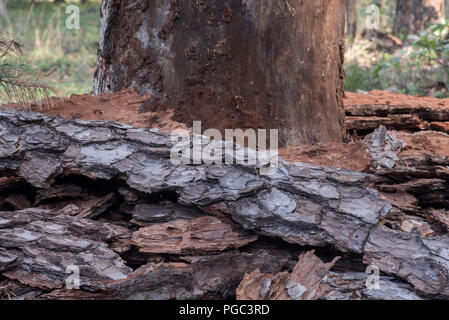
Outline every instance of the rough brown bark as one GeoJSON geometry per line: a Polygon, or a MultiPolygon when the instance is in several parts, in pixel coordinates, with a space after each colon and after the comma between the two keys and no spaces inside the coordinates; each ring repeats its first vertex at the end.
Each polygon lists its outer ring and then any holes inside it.
{"type": "Polygon", "coordinates": [[[237,289],[237,299],[244,300],[317,300],[323,297],[325,293],[329,291],[329,286],[323,280],[339,258],[339,256],[329,263],[325,264],[319,258],[315,256],[313,251],[299,255],[297,264],[293,269],[291,273],[287,272],[283,272],[273,276],[273,275],[262,274],[260,270],[256,270],[250,274],[246,275],[237,289]]]}
{"type": "Polygon", "coordinates": [[[399,35],[418,34],[429,26],[430,23],[440,20],[441,18],[445,16],[445,0],[397,0],[396,15],[394,23],[394,34],[399,35]]]}
{"type": "Polygon", "coordinates": [[[315,297],[327,299],[378,298],[376,299],[449,297],[449,266],[446,251],[449,241],[447,210],[449,201],[444,189],[449,180],[447,151],[440,145],[449,143],[449,137],[442,133],[393,133],[381,128],[363,142],[373,160],[372,172],[376,175],[303,163],[281,162],[278,173],[270,177],[258,176],[255,166],[173,165],[168,158],[171,146],[168,133],[152,129],[139,129],[117,123],[59,119],[28,112],[1,110],[0,115],[0,166],[3,178],[0,183],[2,195],[17,194],[18,185],[29,201],[8,201],[0,212],[0,280],[2,297],[14,292],[18,297],[103,299],[108,298],[188,299],[233,297],[244,275],[259,269],[262,274],[271,275],[282,281],[270,291],[274,296],[297,293],[298,286],[282,285],[287,280],[300,281],[307,288],[319,288],[315,297]],[[303,255],[299,264],[295,261],[305,245],[330,250],[321,260],[327,263],[342,255],[326,278],[317,278],[312,274],[296,272],[322,263],[309,255],[303,255]],[[363,286],[366,265],[375,265],[390,277],[381,277],[381,290],[371,290],[363,286]],[[64,290],[65,269],[69,263],[81,268],[81,290],[64,290]],[[155,239],[147,236],[159,232],[161,249],[155,249],[155,239]],[[73,201],[96,198],[95,205],[84,205],[87,201],[73,201]],[[111,202],[111,192],[119,198],[118,203],[111,202]],[[179,247],[173,250],[172,241],[178,241],[179,247]],[[19,211],[23,205],[33,207],[19,211]]]}
{"type": "Polygon", "coordinates": [[[174,120],[188,124],[195,120],[201,120],[204,128],[230,129],[239,128],[243,129],[254,128],[279,129],[280,145],[288,145],[342,140],[343,134],[342,76],[344,19],[345,5],[344,0],[293,1],[289,0],[230,1],[214,0],[203,1],[167,0],[149,1],[119,0],[104,0],[102,6],[102,27],[94,89],[95,94],[114,91],[133,86],[141,94],[152,93],[152,98],[143,106],[144,111],[174,109],[174,120]]]}

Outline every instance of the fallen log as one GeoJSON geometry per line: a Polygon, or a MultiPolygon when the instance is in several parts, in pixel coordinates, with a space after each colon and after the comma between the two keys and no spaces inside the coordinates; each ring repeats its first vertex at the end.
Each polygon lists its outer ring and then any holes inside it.
{"type": "MultiPolygon", "coordinates": [[[[434,163],[446,164],[446,158],[436,150],[423,150],[409,142],[419,134],[400,135],[381,129],[363,142],[373,163],[368,173],[306,163],[293,163],[280,159],[278,172],[270,176],[260,176],[258,165],[199,165],[173,164],[170,160],[170,151],[173,145],[168,132],[152,129],[137,128],[113,122],[62,119],[24,111],[0,110],[0,173],[9,180],[26,184],[26,195],[32,207],[21,211],[5,206],[0,213],[0,280],[21,297],[101,299],[121,298],[148,299],[186,299],[235,297],[237,287],[245,275],[260,269],[262,273],[275,275],[287,271],[294,275],[296,257],[308,246],[316,247],[317,252],[331,250],[330,262],[337,256],[358,258],[348,260],[329,282],[334,292],[311,297],[318,298],[398,298],[449,297],[449,261],[446,250],[449,244],[443,208],[429,208],[433,198],[419,198],[415,187],[394,186],[395,178],[406,180],[418,176],[443,180],[436,189],[446,185],[448,176],[443,169],[435,170],[434,163]],[[391,287],[377,292],[367,291],[360,286],[361,275],[369,264],[376,267],[390,277],[381,276],[391,287]],[[385,196],[388,187],[416,198],[415,209],[401,205],[385,196]],[[69,290],[63,286],[67,278],[66,267],[76,265],[80,271],[80,290],[69,290]],[[86,211],[76,209],[73,204],[109,196],[116,200],[103,202],[86,211]],[[427,223],[428,231],[418,230],[423,223],[427,223]],[[438,214],[429,215],[433,209],[439,209],[438,214]],[[429,213],[416,214],[421,209],[429,213]]],[[[3,187],[2,194],[9,194],[8,187],[3,187]]],[[[442,133],[440,141],[448,138],[442,133]]]]}
{"type": "Polygon", "coordinates": [[[391,130],[408,130],[413,131],[432,130],[445,132],[449,132],[449,99],[439,99],[427,97],[411,96],[403,94],[384,91],[372,91],[366,94],[362,94],[347,92],[345,94],[345,124],[349,132],[358,136],[364,136],[370,133],[381,125],[385,126],[391,130]]]}
{"type": "Polygon", "coordinates": [[[237,299],[244,300],[258,300],[265,299],[288,300],[314,300],[318,299],[335,300],[360,300],[364,299],[397,300],[421,300],[422,298],[415,294],[408,284],[396,282],[394,278],[383,276],[379,277],[379,285],[377,289],[370,283],[369,274],[361,272],[336,272],[328,270],[335,264],[338,257],[328,263],[324,263],[312,251],[301,254],[296,265],[291,272],[283,272],[275,275],[263,273],[258,269],[245,276],[237,289],[237,299]]]}

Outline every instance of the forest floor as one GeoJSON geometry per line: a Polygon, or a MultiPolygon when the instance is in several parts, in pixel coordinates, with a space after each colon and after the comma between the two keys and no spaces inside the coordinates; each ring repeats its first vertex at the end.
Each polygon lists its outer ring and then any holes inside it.
{"type": "MultiPolygon", "coordinates": [[[[88,94],[74,94],[67,98],[52,98],[53,106],[49,108],[39,103],[33,103],[30,110],[69,119],[100,120],[106,120],[115,121],[138,127],[154,127],[166,130],[173,130],[177,128],[185,128],[184,124],[170,121],[170,112],[162,115],[154,112],[140,112],[140,108],[145,100],[149,99],[150,95],[141,96],[132,89],[126,89],[117,93],[96,95],[88,94]]],[[[403,94],[386,91],[372,91],[366,94],[358,93],[346,92],[344,101],[345,109],[348,110],[356,106],[385,106],[385,109],[389,108],[393,111],[399,107],[412,109],[427,108],[434,110],[441,109],[449,109],[449,98],[434,98],[417,95],[412,96],[403,94]]],[[[15,104],[8,104],[1,107],[14,108],[23,108],[15,104]]],[[[379,117],[383,114],[377,114],[379,117]]]]}
{"type": "MultiPolygon", "coordinates": [[[[438,131],[444,133],[449,133],[449,98],[444,99],[427,97],[417,95],[413,96],[385,91],[372,91],[366,94],[346,92],[344,102],[346,114],[346,125],[349,134],[347,143],[326,143],[313,146],[300,145],[279,150],[280,155],[289,161],[300,161],[320,165],[344,168],[356,171],[366,171],[373,161],[366,151],[361,141],[367,134],[371,133],[381,125],[385,125],[387,129],[410,132],[427,131],[438,131]]],[[[141,96],[132,89],[125,89],[120,92],[95,96],[90,94],[79,95],[75,94],[68,98],[53,98],[53,107],[49,108],[39,103],[31,105],[31,110],[67,119],[100,120],[115,121],[137,127],[148,127],[171,131],[178,129],[187,129],[192,125],[176,122],[171,119],[172,114],[169,109],[167,113],[153,112],[140,112],[141,106],[150,96],[141,96]]],[[[21,108],[21,106],[14,104],[2,105],[6,108],[21,108]]]]}

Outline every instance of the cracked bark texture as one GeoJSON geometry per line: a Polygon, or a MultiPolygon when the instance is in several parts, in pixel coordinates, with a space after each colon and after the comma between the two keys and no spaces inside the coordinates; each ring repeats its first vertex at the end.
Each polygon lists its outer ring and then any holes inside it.
{"type": "Polygon", "coordinates": [[[329,288],[323,281],[329,271],[340,257],[338,257],[326,264],[314,255],[313,250],[300,255],[297,264],[293,269],[291,273],[287,272],[283,272],[275,275],[264,274],[257,270],[245,276],[237,289],[237,299],[242,300],[316,300],[322,297],[329,288]]]}
{"type": "Polygon", "coordinates": [[[222,222],[218,219],[214,217],[203,217],[192,220],[178,220],[171,222],[141,228],[133,234],[132,243],[138,247],[141,252],[154,253],[181,254],[185,255],[192,254],[204,254],[208,252],[221,251],[228,249],[241,247],[257,240],[257,236],[253,234],[246,234],[243,232],[233,232],[231,226],[222,222]]]}
{"type": "Polygon", "coordinates": [[[78,219],[64,215],[52,214],[47,211],[31,209],[21,211],[0,213],[0,269],[3,275],[10,279],[20,279],[20,282],[29,286],[45,289],[55,289],[63,287],[68,276],[66,272],[67,268],[75,265],[79,267],[81,272],[81,285],[89,287],[90,281],[99,280],[115,280],[125,278],[131,271],[117,253],[111,250],[106,243],[127,234],[127,229],[117,226],[99,223],[85,219],[78,219]]]}
{"type": "Polygon", "coordinates": [[[231,128],[256,128],[279,129],[280,145],[312,144],[318,142],[341,141],[344,135],[343,124],[343,69],[345,0],[292,1],[288,0],[239,0],[225,1],[219,0],[197,1],[175,0],[103,0],[99,50],[94,88],[95,94],[119,91],[132,86],[141,94],[153,94],[143,107],[141,111],[161,111],[174,110],[173,120],[190,125],[195,121],[202,121],[205,128],[216,128],[222,131],[231,128]]]}
{"type": "MultiPolygon", "coordinates": [[[[377,265],[381,271],[390,276],[391,288],[369,293],[360,288],[360,274],[346,277],[344,269],[335,279],[343,277],[342,287],[321,298],[343,297],[347,298],[444,297],[449,296],[449,266],[447,229],[425,210],[420,215],[399,203],[388,199],[384,188],[398,188],[393,177],[407,177],[421,173],[435,174],[446,183],[446,171],[435,172],[420,148],[405,147],[419,134],[396,135],[381,128],[364,142],[367,149],[375,159],[394,159],[394,163],[377,161],[376,175],[304,163],[289,163],[281,159],[278,172],[270,176],[259,176],[255,165],[174,165],[170,160],[170,134],[161,130],[137,128],[113,122],[69,120],[23,111],[0,110],[0,168],[3,185],[25,184],[30,191],[27,195],[37,208],[0,212],[0,273],[14,290],[23,290],[18,283],[44,292],[39,294],[32,290],[25,294],[46,298],[123,298],[186,299],[214,297],[232,297],[243,276],[259,268],[265,273],[274,274],[292,269],[302,246],[333,249],[340,255],[356,255],[361,261],[351,264],[362,271],[368,265],[377,265]],[[102,198],[112,193],[118,198],[119,203],[97,206],[79,214],[69,202],[75,197],[102,198]],[[81,266],[82,291],[68,291],[63,288],[67,263],[81,266]],[[164,250],[155,250],[156,240],[144,235],[155,230],[161,233],[161,248],[167,240],[164,250]],[[282,251],[292,246],[298,250],[292,255],[282,251]],[[274,239],[276,246],[264,244],[267,238],[274,239]],[[182,245],[173,249],[171,241],[179,241],[182,245]],[[428,231],[419,230],[426,223],[428,231]],[[214,223],[197,223],[203,219],[214,223]],[[407,166],[401,165],[407,158],[407,166]]],[[[430,158],[443,164],[448,159],[433,150],[430,158]]],[[[445,214],[440,207],[439,215],[444,218],[445,214]]]]}

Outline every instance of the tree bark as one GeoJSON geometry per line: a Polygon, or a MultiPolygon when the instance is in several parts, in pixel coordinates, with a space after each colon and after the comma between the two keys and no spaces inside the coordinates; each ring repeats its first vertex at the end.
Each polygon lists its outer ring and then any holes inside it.
{"type": "Polygon", "coordinates": [[[351,36],[352,39],[355,39],[357,32],[357,14],[356,1],[354,0],[346,0],[346,18],[347,16],[346,34],[351,36]]]}
{"type": "MultiPolygon", "coordinates": [[[[281,160],[279,171],[271,176],[259,176],[255,166],[229,165],[175,165],[169,160],[171,145],[169,133],[152,129],[135,128],[117,123],[61,119],[23,111],[1,110],[0,187],[4,201],[0,213],[0,283],[23,298],[72,298],[93,299],[106,298],[189,299],[231,297],[246,273],[238,294],[245,298],[257,297],[260,280],[275,279],[267,292],[269,297],[300,299],[302,287],[316,292],[323,299],[350,299],[360,290],[358,297],[379,299],[441,297],[449,297],[449,265],[445,251],[449,244],[447,210],[449,203],[445,190],[448,181],[446,152],[436,146],[449,143],[448,136],[440,133],[393,133],[381,128],[366,138],[364,144],[373,160],[372,172],[376,175],[304,163],[289,163],[281,160]],[[390,277],[381,277],[381,290],[374,290],[364,287],[364,271],[367,265],[376,266],[390,277]],[[71,265],[80,266],[81,290],[64,290],[65,269],[71,265]],[[310,254],[301,255],[296,267],[291,266],[303,250],[302,246],[331,249],[326,267],[310,254]],[[27,196],[26,201],[13,195],[19,192],[27,196]],[[266,237],[275,239],[267,243],[266,237]]],[[[303,298],[318,298],[307,293],[303,298]]]]}
{"type": "Polygon", "coordinates": [[[396,15],[394,25],[394,34],[399,35],[418,34],[427,28],[431,22],[436,22],[445,16],[445,0],[397,0],[396,15]]]}
{"type": "Polygon", "coordinates": [[[220,0],[197,1],[163,0],[154,1],[104,0],[102,6],[102,27],[94,89],[94,93],[114,92],[126,87],[134,87],[140,94],[153,93],[152,97],[144,106],[144,111],[174,109],[174,120],[189,124],[196,120],[202,120],[204,128],[230,129],[239,128],[243,129],[254,128],[279,129],[280,145],[307,144],[329,141],[341,141],[343,136],[342,122],[343,112],[342,100],[343,92],[343,44],[345,4],[343,0],[294,1],[274,0],[249,1],[243,0],[224,1],[220,0]]]}

